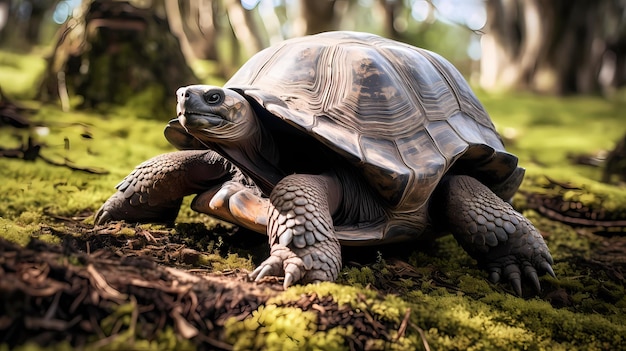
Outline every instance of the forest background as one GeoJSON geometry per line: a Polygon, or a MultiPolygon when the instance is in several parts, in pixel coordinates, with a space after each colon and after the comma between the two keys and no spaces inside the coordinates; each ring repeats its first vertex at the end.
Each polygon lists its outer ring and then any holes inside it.
{"type": "Polygon", "coordinates": [[[0,0],[0,233],[0,347],[127,349],[131,348],[270,349],[292,346],[313,349],[616,349],[626,340],[626,297],[624,277],[626,246],[626,140],[626,1],[455,0],[271,0],[249,1],[227,0],[48,1],[0,0]],[[259,286],[246,282],[244,273],[268,255],[266,239],[190,211],[187,199],[174,227],[120,223],[94,228],[93,213],[114,191],[114,186],[140,162],[173,149],[163,138],[162,129],[175,110],[175,89],[191,83],[222,84],[253,54],[280,40],[330,30],[355,30],[371,32],[438,52],[459,68],[477,92],[510,151],[518,155],[528,174],[513,204],[537,225],[553,253],[557,278],[542,277],[543,291],[536,296],[529,287],[517,298],[506,284],[492,284],[450,237],[441,238],[427,248],[403,250],[378,248],[348,253],[338,283],[298,286],[281,293],[271,281],[259,286]]]}

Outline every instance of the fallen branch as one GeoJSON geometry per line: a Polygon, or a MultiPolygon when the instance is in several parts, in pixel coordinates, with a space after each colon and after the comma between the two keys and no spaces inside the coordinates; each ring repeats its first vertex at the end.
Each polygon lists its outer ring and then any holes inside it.
{"type": "Polygon", "coordinates": [[[106,169],[93,167],[80,167],[65,157],[63,162],[58,162],[41,154],[41,151],[45,144],[36,143],[33,138],[29,136],[27,143],[22,143],[19,147],[13,148],[4,148],[0,147],[0,157],[20,159],[27,161],[35,161],[36,159],[40,159],[51,165],[57,166],[66,167],[72,170],[86,172],[86,173],[102,175],[110,173],[106,169]]]}

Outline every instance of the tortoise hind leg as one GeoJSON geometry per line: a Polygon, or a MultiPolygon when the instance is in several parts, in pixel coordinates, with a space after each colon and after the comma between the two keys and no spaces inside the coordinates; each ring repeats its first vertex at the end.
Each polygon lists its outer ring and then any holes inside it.
{"type": "Polygon", "coordinates": [[[273,275],[285,277],[284,284],[285,288],[298,281],[305,283],[323,281],[334,281],[338,276],[341,266],[341,252],[339,243],[335,235],[331,213],[338,204],[338,183],[334,177],[299,174],[284,177],[275,187],[270,196],[271,204],[268,217],[268,230],[270,249],[270,256],[250,274],[251,278],[258,280],[265,276],[273,275]]]}
{"type": "Polygon", "coordinates": [[[487,269],[493,282],[499,281],[501,276],[507,277],[518,296],[522,293],[521,282],[524,275],[533,284],[536,290],[540,291],[538,272],[545,272],[554,276],[551,265],[553,261],[547,246],[542,237],[532,224],[509,204],[496,195],[488,188],[474,178],[467,176],[450,176],[443,180],[438,189],[437,197],[440,201],[434,210],[440,211],[454,236],[468,253],[487,269]]]}

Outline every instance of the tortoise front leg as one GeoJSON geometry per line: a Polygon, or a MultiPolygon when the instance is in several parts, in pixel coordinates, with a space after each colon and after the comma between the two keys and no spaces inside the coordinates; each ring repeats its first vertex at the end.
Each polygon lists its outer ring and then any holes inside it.
{"type": "Polygon", "coordinates": [[[115,187],[119,190],[114,194],[100,207],[95,216],[95,224],[101,224],[115,220],[125,220],[129,222],[148,222],[173,223],[178,213],[183,198],[188,195],[212,189],[218,189],[224,182],[232,180],[244,183],[245,179],[237,168],[224,158],[212,150],[195,150],[193,151],[180,151],[163,154],[152,158],[139,165],[115,187]]]}
{"type": "Polygon", "coordinates": [[[338,276],[341,266],[341,254],[340,245],[335,235],[331,214],[337,207],[340,201],[340,192],[339,184],[335,177],[322,175],[310,175],[296,174],[284,178],[276,186],[270,195],[271,206],[268,218],[268,230],[270,249],[270,257],[251,273],[251,278],[258,280],[267,275],[285,276],[284,287],[288,287],[293,283],[299,281],[305,283],[321,281],[334,281],[338,276]]]}
{"type": "Polygon", "coordinates": [[[521,283],[523,275],[531,281],[539,293],[540,289],[538,272],[554,275],[551,265],[553,260],[541,235],[529,220],[513,209],[511,205],[504,201],[483,184],[470,176],[451,176],[444,179],[437,190],[436,197],[440,206],[437,211],[443,213],[450,230],[467,252],[489,271],[491,281],[498,282],[501,276],[507,278],[518,295],[522,294],[521,283]]]}

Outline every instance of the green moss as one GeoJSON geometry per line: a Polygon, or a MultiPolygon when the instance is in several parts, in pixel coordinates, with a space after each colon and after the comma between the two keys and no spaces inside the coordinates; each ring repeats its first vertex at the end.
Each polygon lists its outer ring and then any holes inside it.
{"type": "Polygon", "coordinates": [[[241,323],[234,318],[230,318],[226,323],[225,328],[226,340],[232,344],[235,350],[345,350],[349,349],[344,344],[344,336],[351,334],[351,326],[333,328],[328,331],[319,331],[317,327],[316,314],[293,307],[280,307],[270,304],[260,307],[241,323]]]}
{"type": "MultiPolygon", "coordinates": [[[[409,305],[399,297],[392,295],[382,295],[372,290],[359,287],[348,286],[327,282],[291,287],[283,293],[267,301],[266,305],[259,307],[251,316],[240,322],[232,317],[226,324],[226,338],[234,344],[235,349],[249,350],[266,349],[338,350],[347,349],[346,338],[354,333],[350,322],[345,326],[336,326],[329,329],[319,330],[316,314],[310,311],[304,311],[296,307],[285,307],[290,303],[296,302],[304,296],[314,296],[321,299],[329,296],[340,306],[349,306],[354,312],[364,311],[375,320],[392,324],[397,326],[389,332],[393,342],[374,337],[365,344],[371,349],[399,350],[416,349],[422,346],[421,338],[414,329],[401,336],[397,335],[396,331],[408,310],[410,311],[409,305]],[[285,348],[280,345],[290,346],[285,348]]],[[[415,317],[411,313],[411,321],[415,317]]]]}
{"type": "MultiPolygon", "coordinates": [[[[531,168],[527,172],[525,179],[522,185],[522,189],[527,192],[540,194],[552,197],[561,197],[564,201],[575,202],[579,202],[583,205],[596,210],[601,210],[613,214],[614,218],[607,219],[620,219],[626,217],[626,188],[613,186],[576,174],[572,168],[563,168],[556,170],[552,169],[548,170],[544,169],[531,168]],[[567,185],[567,189],[553,183],[550,179],[567,185]]],[[[516,205],[523,207],[525,205],[523,196],[519,193],[516,197],[516,205]]]]}
{"type": "Polygon", "coordinates": [[[105,343],[100,340],[93,340],[93,342],[85,347],[85,349],[106,350],[156,350],[196,350],[194,345],[191,341],[182,338],[173,330],[172,326],[167,326],[157,333],[156,339],[152,340],[147,340],[141,336],[141,325],[138,323],[136,314],[137,307],[135,302],[132,299],[129,303],[120,305],[108,316],[103,319],[100,323],[101,330],[108,336],[105,343]]]}
{"type": "Polygon", "coordinates": [[[211,254],[203,254],[199,256],[198,263],[199,265],[211,267],[212,271],[220,272],[229,270],[240,269],[246,270],[250,271],[254,269],[254,265],[252,262],[251,258],[244,258],[236,254],[229,254],[224,257],[216,253],[211,254]]]}
{"type": "Polygon", "coordinates": [[[123,105],[119,106],[107,106],[106,111],[113,111],[119,115],[132,115],[138,118],[146,119],[165,120],[175,117],[176,113],[173,95],[168,95],[174,93],[166,92],[163,86],[155,84],[147,87],[136,93],[129,93],[127,99],[123,105]],[[165,102],[172,103],[166,106],[165,102]]]}
{"type": "Polygon", "coordinates": [[[595,179],[599,179],[600,172],[584,166],[571,166],[567,154],[587,154],[612,149],[624,132],[621,119],[626,103],[620,100],[608,101],[600,98],[579,96],[566,98],[530,95],[515,95],[479,94],[480,99],[491,116],[498,130],[507,140],[507,149],[519,156],[524,167],[534,164],[544,167],[558,169],[562,167],[573,169],[595,179]]]}
{"type": "MultiPolygon", "coordinates": [[[[116,117],[85,113],[63,113],[52,107],[44,106],[32,119],[46,126],[42,130],[46,133],[40,135],[33,132],[20,132],[23,141],[32,133],[37,142],[44,144],[41,152],[44,156],[57,162],[63,163],[65,158],[71,160],[73,165],[104,170],[110,173],[103,175],[90,174],[59,166],[52,166],[40,160],[29,162],[17,159],[5,159],[0,170],[0,177],[5,180],[0,185],[0,191],[3,195],[3,200],[0,204],[0,216],[9,219],[16,219],[26,212],[31,214],[31,220],[45,211],[60,216],[72,216],[87,209],[94,210],[115,191],[114,186],[138,164],[151,157],[172,149],[164,138],[162,133],[164,122],[139,120],[128,123],[128,118],[116,117]],[[122,129],[127,131],[124,137],[116,136],[116,132],[122,129]]],[[[12,135],[13,131],[0,128],[0,147],[16,147],[20,145],[12,135]]]]}
{"type": "Polygon", "coordinates": [[[359,268],[353,267],[346,269],[342,270],[342,281],[348,285],[366,286],[367,284],[371,284],[375,282],[376,278],[372,269],[367,266],[359,268]]]}
{"type": "Polygon", "coordinates": [[[20,225],[13,221],[0,217],[0,236],[7,240],[14,242],[21,245],[25,245],[29,242],[31,237],[35,232],[39,230],[39,225],[25,225],[27,226],[20,225]]]}
{"type": "Polygon", "coordinates": [[[493,350],[508,349],[572,349],[572,347],[585,345],[591,349],[602,349],[609,345],[618,345],[624,338],[625,327],[616,320],[593,314],[589,315],[554,309],[549,303],[536,299],[524,300],[506,294],[492,293],[478,300],[467,299],[460,296],[428,296],[416,291],[409,299],[414,302],[411,306],[416,309],[417,322],[427,333],[427,339],[433,349],[493,350]]]}
{"type": "Polygon", "coordinates": [[[588,349],[605,349],[607,345],[619,345],[626,337],[626,327],[620,321],[619,317],[604,316],[592,313],[580,313],[559,309],[555,309],[547,302],[536,299],[523,301],[510,296],[499,296],[493,295],[482,300],[492,306],[497,306],[512,321],[523,321],[523,326],[528,330],[533,330],[540,338],[540,344],[551,345],[560,345],[570,347],[575,345],[584,346],[588,349]]]}
{"type": "Polygon", "coordinates": [[[489,284],[487,280],[480,276],[476,276],[467,274],[460,277],[458,286],[461,291],[465,294],[467,294],[473,297],[479,297],[487,295],[494,292],[493,287],[489,284]]]}
{"type": "Polygon", "coordinates": [[[284,304],[290,301],[297,301],[302,295],[315,294],[319,297],[331,296],[340,306],[347,305],[356,310],[366,310],[372,313],[372,315],[380,320],[396,323],[400,323],[408,306],[405,301],[397,296],[391,294],[382,296],[374,290],[359,287],[349,286],[328,282],[323,282],[316,284],[300,285],[291,287],[283,293],[269,300],[267,304],[284,304]]]}
{"type": "Polygon", "coordinates": [[[62,242],[61,238],[52,234],[46,233],[41,234],[36,236],[37,238],[38,239],[51,244],[59,244],[62,242]]]}
{"type": "Polygon", "coordinates": [[[71,351],[75,349],[68,342],[62,342],[55,344],[50,345],[42,346],[34,342],[28,342],[20,346],[14,347],[10,347],[5,344],[0,344],[0,351],[71,351]]]}
{"type": "Polygon", "coordinates": [[[39,86],[46,67],[46,61],[41,55],[33,54],[17,54],[0,50],[0,87],[2,87],[2,91],[12,98],[30,100],[36,98],[38,91],[37,87],[39,86]]]}

